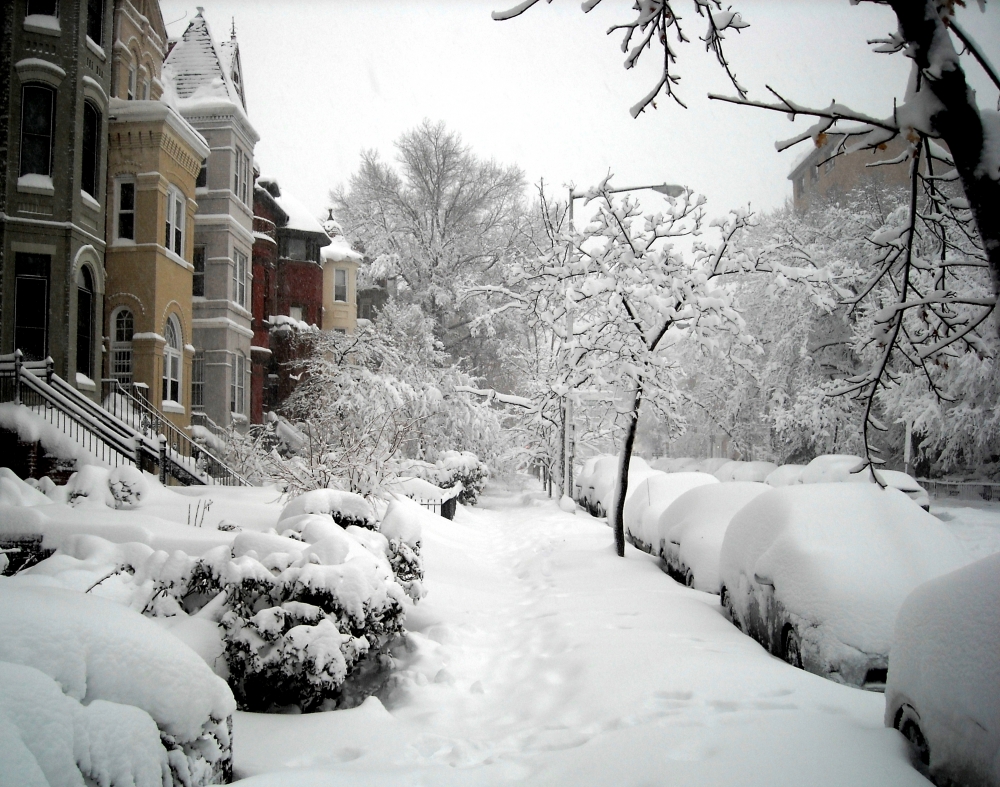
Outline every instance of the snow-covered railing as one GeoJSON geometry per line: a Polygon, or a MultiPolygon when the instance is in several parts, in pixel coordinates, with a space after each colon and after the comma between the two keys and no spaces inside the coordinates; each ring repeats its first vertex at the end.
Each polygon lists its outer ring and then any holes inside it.
{"type": "Polygon", "coordinates": [[[112,408],[106,409],[90,399],[53,372],[52,361],[24,361],[20,350],[12,354],[0,356],[0,401],[19,403],[39,415],[100,461],[114,467],[126,464],[149,470],[158,466],[162,481],[169,475],[183,484],[249,485],[247,481],[216,457],[195,443],[147,402],[118,387],[109,386],[114,392],[104,399],[110,402],[112,408]]]}
{"type": "Polygon", "coordinates": [[[119,420],[127,424],[146,440],[158,444],[161,436],[166,438],[166,457],[171,466],[171,475],[183,481],[179,474],[186,475],[189,481],[198,484],[237,486],[249,485],[246,480],[203,446],[195,442],[141,395],[128,390],[117,379],[103,379],[102,384],[102,395],[103,407],[119,420]]]}
{"type": "Polygon", "coordinates": [[[986,501],[1000,500],[1000,484],[981,481],[973,481],[963,482],[936,480],[918,478],[918,482],[935,498],[953,498],[974,500],[979,499],[986,501]]]}
{"type": "Polygon", "coordinates": [[[113,423],[111,418],[96,417],[76,406],[73,401],[54,389],[48,382],[59,378],[51,372],[51,362],[23,362],[20,351],[7,355],[0,355],[0,401],[11,402],[22,405],[52,425],[100,461],[114,467],[122,465],[141,466],[145,457],[155,461],[156,456],[144,457],[144,446],[139,445],[122,425],[113,423]],[[46,378],[35,376],[41,371],[46,378]]]}

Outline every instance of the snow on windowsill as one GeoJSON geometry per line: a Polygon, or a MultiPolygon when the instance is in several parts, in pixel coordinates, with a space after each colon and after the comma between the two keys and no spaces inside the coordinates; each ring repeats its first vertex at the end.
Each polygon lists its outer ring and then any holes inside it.
{"type": "Polygon", "coordinates": [[[184,414],[185,410],[184,406],[172,400],[162,400],[160,409],[165,413],[184,414]]]}
{"type": "Polygon", "coordinates": [[[154,332],[137,332],[133,334],[133,341],[140,340],[138,341],[147,340],[153,340],[165,343],[166,341],[164,337],[154,332]]]}
{"type": "Polygon", "coordinates": [[[97,212],[101,211],[101,205],[94,197],[81,189],[80,193],[83,204],[87,207],[97,212]]]}
{"type": "Polygon", "coordinates": [[[193,354],[196,352],[196,348],[193,345],[189,344],[185,344],[184,347],[184,351],[187,353],[193,354]]]}
{"type": "Polygon", "coordinates": [[[51,196],[54,196],[54,188],[52,179],[50,176],[38,174],[27,174],[19,177],[17,183],[17,190],[22,193],[27,193],[51,196]]]}
{"type": "Polygon", "coordinates": [[[39,14],[31,14],[25,16],[23,22],[23,26],[25,30],[42,34],[60,36],[61,30],[58,17],[49,15],[39,14]]]}
{"type": "Polygon", "coordinates": [[[97,386],[94,380],[81,373],[77,372],[75,378],[76,386],[79,390],[92,391],[96,391],[97,386]]]}
{"type": "Polygon", "coordinates": [[[106,55],[104,49],[87,35],[85,38],[87,46],[95,55],[103,61],[106,61],[106,55]]]}

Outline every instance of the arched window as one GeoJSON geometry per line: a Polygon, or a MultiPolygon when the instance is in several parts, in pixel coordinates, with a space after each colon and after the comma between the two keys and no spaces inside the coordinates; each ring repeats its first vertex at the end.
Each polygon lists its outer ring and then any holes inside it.
{"type": "Polygon", "coordinates": [[[47,86],[36,84],[28,84],[22,88],[21,123],[20,176],[35,174],[52,177],[52,156],[55,90],[47,86]]]}
{"type": "Polygon", "coordinates": [[[246,410],[245,402],[247,366],[246,361],[246,357],[243,353],[238,351],[235,355],[232,372],[231,387],[231,412],[240,415],[244,415],[246,410]]]}
{"type": "Polygon", "coordinates": [[[94,309],[94,294],[93,277],[88,266],[81,265],[77,273],[77,326],[76,349],[76,372],[89,378],[93,378],[93,359],[94,309]]]}
{"type": "Polygon", "coordinates": [[[101,115],[91,101],[84,102],[83,123],[81,186],[81,190],[98,200],[101,127],[101,115]]]}
{"type": "Polygon", "coordinates": [[[111,376],[127,388],[131,386],[133,373],[132,352],[132,342],[134,330],[134,320],[132,312],[125,307],[116,311],[112,318],[111,367],[111,376]]]}
{"type": "Polygon", "coordinates": [[[164,334],[166,342],[164,349],[162,400],[168,400],[180,404],[181,402],[180,390],[182,362],[181,337],[180,327],[175,317],[171,316],[167,321],[164,334]]]}

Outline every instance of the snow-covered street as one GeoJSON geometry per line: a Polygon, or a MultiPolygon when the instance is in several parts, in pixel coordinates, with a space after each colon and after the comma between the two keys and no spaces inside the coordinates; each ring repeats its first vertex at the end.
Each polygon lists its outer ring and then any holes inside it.
{"type": "Polygon", "coordinates": [[[407,614],[408,646],[399,656],[399,680],[383,700],[372,698],[353,710],[295,716],[237,713],[234,731],[236,775],[248,785],[411,784],[534,784],[903,785],[928,783],[910,764],[904,738],[883,726],[884,696],[838,685],[778,661],[722,617],[717,597],[682,587],[664,574],[652,557],[629,547],[625,559],[616,558],[606,524],[583,513],[567,514],[538,492],[492,492],[474,509],[462,508],[454,522],[443,520],[423,534],[429,596],[407,614]]]}

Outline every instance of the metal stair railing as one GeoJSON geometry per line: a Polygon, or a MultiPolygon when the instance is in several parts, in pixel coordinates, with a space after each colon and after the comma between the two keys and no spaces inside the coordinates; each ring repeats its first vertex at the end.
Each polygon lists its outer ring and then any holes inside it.
{"type": "Polygon", "coordinates": [[[156,461],[156,456],[124,429],[115,427],[110,418],[101,418],[82,411],[35,373],[41,371],[49,380],[56,377],[51,371],[51,361],[23,362],[21,352],[0,356],[0,401],[21,404],[51,424],[79,446],[103,462],[113,467],[125,465],[142,467],[144,460],[156,461]]]}
{"type": "Polygon", "coordinates": [[[247,481],[223,462],[192,440],[145,400],[130,393],[114,381],[112,405],[126,403],[112,412],[91,400],[53,372],[52,360],[24,361],[20,350],[12,354],[0,355],[0,401],[12,401],[26,406],[54,425],[75,442],[102,461],[113,466],[128,464],[147,470],[158,464],[161,479],[164,483],[168,474],[184,484],[250,485],[247,481]]]}
{"type": "Polygon", "coordinates": [[[156,440],[161,436],[166,438],[166,458],[178,472],[186,474],[196,483],[236,486],[247,486],[249,482],[203,446],[197,443],[175,425],[160,411],[148,402],[144,395],[128,390],[116,379],[103,379],[102,384],[102,401],[105,409],[146,438],[156,440]]]}

